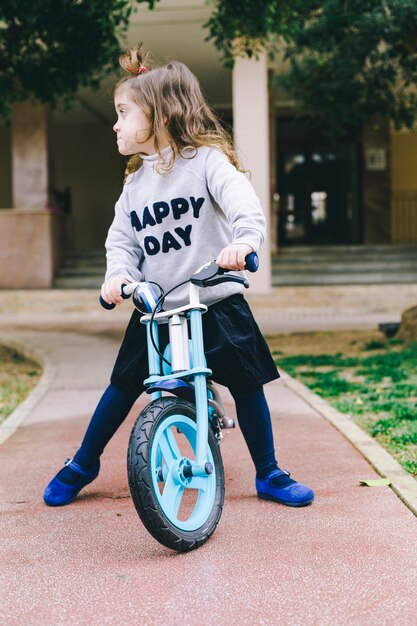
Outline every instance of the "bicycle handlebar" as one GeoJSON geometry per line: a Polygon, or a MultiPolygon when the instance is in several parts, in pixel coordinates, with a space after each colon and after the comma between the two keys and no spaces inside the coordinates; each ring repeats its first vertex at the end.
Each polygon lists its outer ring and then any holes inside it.
{"type": "Polygon", "coordinates": [[[256,252],[252,252],[245,257],[245,269],[250,272],[254,273],[258,270],[259,266],[259,258],[256,252]]]}
{"type": "MultiPolygon", "coordinates": [[[[99,301],[100,303],[103,308],[107,310],[111,310],[115,308],[116,305],[112,303],[109,303],[103,299],[101,295],[100,294],[99,301]]],[[[124,299],[129,299],[131,295],[131,293],[128,294],[124,292],[124,288],[128,285],[124,282],[121,286],[121,297],[124,299]]]]}
{"type": "MultiPolygon", "coordinates": [[[[224,282],[237,282],[244,285],[246,289],[250,285],[245,278],[233,275],[229,276],[223,276],[231,270],[219,267],[214,261],[202,267],[202,268],[190,278],[190,281],[200,287],[212,286],[224,282]]],[[[257,271],[259,266],[259,259],[256,252],[252,252],[245,257],[245,270],[253,273],[257,271]]],[[[115,304],[106,302],[100,294],[99,299],[101,306],[107,310],[111,310],[115,308],[115,304]]],[[[132,295],[132,291],[126,292],[127,284],[121,284],[121,297],[126,300],[132,295]]]]}

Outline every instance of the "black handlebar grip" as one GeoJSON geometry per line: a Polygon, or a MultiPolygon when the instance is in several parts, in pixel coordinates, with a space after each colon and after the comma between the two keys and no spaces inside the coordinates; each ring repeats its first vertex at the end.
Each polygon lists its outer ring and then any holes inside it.
{"type": "Polygon", "coordinates": [[[259,267],[259,258],[256,252],[252,252],[245,257],[245,270],[246,270],[253,273],[257,271],[259,267]]]}
{"type": "Polygon", "coordinates": [[[109,303],[103,299],[101,295],[100,294],[99,300],[100,304],[103,308],[107,310],[111,310],[115,308],[116,305],[112,303],[109,303]]]}
{"type": "MultiPolygon", "coordinates": [[[[107,310],[111,310],[115,308],[116,306],[115,304],[111,303],[109,303],[103,299],[100,294],[99,301],[100,303],[103,308],[107,310]]],[[[131,294],[125,294],[123,289],[127,285],[122,283],[121,288],[121,298],[126,299],[130,298],[131,294]]]]}

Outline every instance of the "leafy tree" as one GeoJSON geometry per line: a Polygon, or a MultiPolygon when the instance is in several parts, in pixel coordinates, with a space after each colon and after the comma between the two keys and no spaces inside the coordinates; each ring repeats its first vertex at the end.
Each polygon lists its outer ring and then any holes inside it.
{"type": "Polygon", "coordinates": [[[265,0],[215,0],[214,5],[214,10],[206,25],[209,31],[208,39],[212,39],[215,45],[223,54],[223,59],[226,66],[232,67],[236,55],[252,57],[260,52],[267,46],[272,53],[278,39],[288,31],[296,27],[301,5],[305,6],[305,14],[307,14],[307,5],[312,4],[307,0],[265,0]]]}
{"type": "Polygon", "coordinates": [[[236,52],[249,55],[257,54],[263,45],[274,52],[280,44],[288,63],[288,70],[276,79],[300,104],[304,109],[311,112],[317,120],[324,120],[324,125],[333,136],[359,134],[364,122],[376,115],[392,120],[397,128],[404,127],[413,128],[417,117],[417,3],[413,0],[324,0],[315,2],[307,0],[222,0],[216,2],[214,12],[208,23],[209,36],[223,53],[226,61],[230,64],[236,52]],[[231,42],[239,38],[242,44],[236,49],[231,42]]]}
{"type": "MultiPolygon", "coordinates": [[[[231,66],[235,55],[256,55],[266,46],[271,55],[281,49],[288,62],[288,70],[276,78],[294,98],[334,135],[359,133],[364,122],[376,114],[394,121],[396,126],[412,128],[417,118],[417,2],[409,0],[214,0],[212,17],[207,22],[208,36],[223,53],[225,62],[231,66]]],[[[27,0],[2,0],[0,8],[0,115],[7,115],[13,102],[27,100],[55,103],[59,97],[70,101],[78,88],[82,86],[97,88],[101,79],[115,69],[120,49],[119,40],[126,32],[131,14],[138,2],[147,2],[151,9],[157,0],[32,0],[28,11],[27,0]]]]}
{"type": "MultiPolygon", "coordinates": [[[[130,0],[30,0],[2,0],[0,7],[0,108],[0,115],[5,116],[9,114],[11,104],[16,101],[33,100],[55,104],[59,97],[70,101],[78,88],[82,86],[97,88],[101,79],[115,69],[120,51],[119,39],[126,31],[135,3],[130,0]]],[[[151,9],[155,0],[147,0],[151,9]]]]}

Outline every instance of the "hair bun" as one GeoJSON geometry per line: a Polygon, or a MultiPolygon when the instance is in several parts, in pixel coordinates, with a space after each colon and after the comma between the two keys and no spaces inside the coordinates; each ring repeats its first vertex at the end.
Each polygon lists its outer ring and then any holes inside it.
{"type": "Polygon", "coordinates": [[[143,65],[143,59],[142,46],[140,43],[136,48],[132,48],[128,50],[120,56],[119,61],[121,67],[127,72],[132,75],[136,76],[148,71],[150,69],[143,65]]]}

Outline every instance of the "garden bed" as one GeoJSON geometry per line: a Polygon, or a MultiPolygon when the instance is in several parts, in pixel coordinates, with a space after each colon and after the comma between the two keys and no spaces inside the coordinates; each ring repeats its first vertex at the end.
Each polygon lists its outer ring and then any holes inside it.
{"type": "Polygon", "coordinates": [[[41,368],[39,364],[11,348],[0,345],[0,423],[25,399],[28,394],[37,384],[41,375],[41,368]]]}
{"type": "Polygon", "coordinates": [[[394,338],[388,340],[378,331],[345,331],[341,332],[329,332],[299,333],[266,337],[277,365],[299,380],[342,413],[347,414],[362,428],[373,437],[395,457],[405,470],[417,477],[417,344],[394,338]]]}

